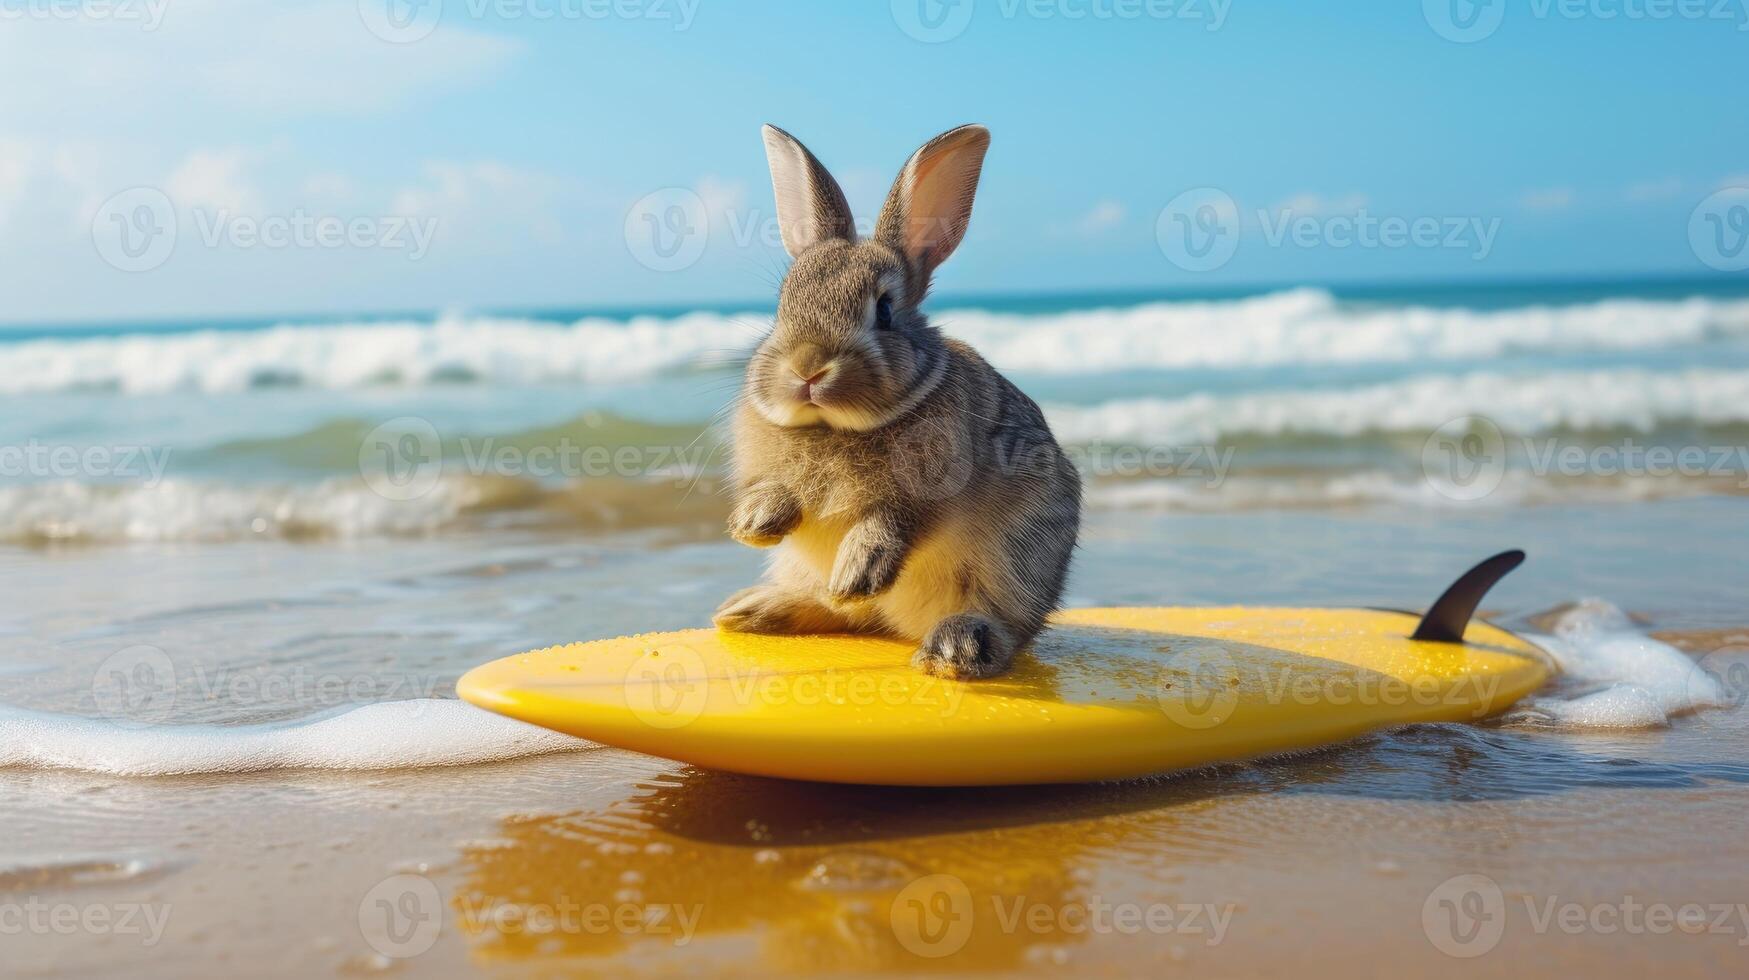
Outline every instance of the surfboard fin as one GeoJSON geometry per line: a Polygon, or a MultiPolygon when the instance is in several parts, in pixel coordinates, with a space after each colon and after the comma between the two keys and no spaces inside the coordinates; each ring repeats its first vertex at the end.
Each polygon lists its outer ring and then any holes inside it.
{"type": "Polygon", "coordinates": [[[1465,630],[1485,594],[1498,582],[1522,563],[1526,556],[1522,550],[1512,549],[1495,555],[1477,564],[1453,582],[1426,612],[1410,639],[1457,643],[1462,641],[1465,630]]]}

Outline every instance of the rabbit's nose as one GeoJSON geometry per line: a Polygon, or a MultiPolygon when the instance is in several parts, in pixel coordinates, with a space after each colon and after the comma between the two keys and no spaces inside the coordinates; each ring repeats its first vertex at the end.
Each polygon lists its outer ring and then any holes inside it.
{"type": "Polygon", "coordinates": [[[798,369],[792,366],[791,369],[792,373],[806,385],[811,385],[816,384],[832,371],[831,364],[821,368],[810,375],[805,374],[803,370],[798,369]]]}

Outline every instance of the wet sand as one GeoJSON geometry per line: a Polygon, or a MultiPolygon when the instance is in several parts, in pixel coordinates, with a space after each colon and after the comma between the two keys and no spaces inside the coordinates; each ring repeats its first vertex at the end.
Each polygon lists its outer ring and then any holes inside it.
{"type": "MultiPolygon", "coordinates": [[[[0,908],[9,975],[211,975],[600,976],[683,973],[1030,973],[1361,976],[1727,976],[1749,963],[1749,713],[1736,708],[1679,716],[1667,730],[1569,733],[1521,723],[1416,726],[1300,756],[1132,783],[1066,787],[923,791],[812,785],[717,774],[607,748],[450,769],[128,778],[55,770],[0,769],[0,908]]],[[[360,548],[206,549],[187,562],[150,548],[0,555],[0,572],[17,598],[13,664],[41,668],[0,675],[8,703],[39,710],[92,711],[93,671],[120,646],[149,642],[177,656],[177,722],[256,723],[389,698],[386,683],[352,691],[238,686],[234,677],[288,678],[298,666],[349,677],[393,678],[440,697],[464,667],[504,652],[581,635],[689,625],[754,568],[757,557],[720,544],[656,548],[499,535],[360,548]]],[[[1618,507],[1512,510],[1445,516],[1393,513],[1100,520],[1089,527],[1073,587],[1075,604],[1236,601],[1420,606],[1473,556],[1520,544],[1533,558],[1490,598],[1498,622],[1527,629],[1567,601],[1602,593],[1643,619],[1646,627],[1714,666],[1746,662],[1742,502],[1709,500],[1618,507]]]]}

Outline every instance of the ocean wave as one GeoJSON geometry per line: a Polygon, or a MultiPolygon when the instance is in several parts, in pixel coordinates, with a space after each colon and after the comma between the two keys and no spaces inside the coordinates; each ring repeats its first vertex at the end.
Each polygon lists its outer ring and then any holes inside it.
{"type": "MultiPolygon", "coordinates": [[[[500,317],[446,316],[438,320],[281,326],[249,331],[201,331],[0,343],[0,394],[110,389],[133,394],[178,391],[227,392],[282,385],[332,389],[464,383],[503,385],[628,381],[726,364],[754,344],[769,321],[768,315],[697,312],[675,317],[587,318],[570,323],[500,317]]],[[[948,333],[971,342],[1003,370],[1058,374],[1143,369],[1238,368],[1290,365],[1447,362],[1487,359],[1515,353],[1640,350],[1749,336],[1749,301],[1695,298],[1681,301],[1610,300],[1586,304],[1487,311],[1424,307],[1357,308],[1323,290],[1300,289],[1229,301],[1167,302],[1046,314],[999,313],[976,309],[947,309],[933,315],[948,333]]]]}
{"type": "Polygon", "coordinates": [[[257,537],[345,539],[426,534],[456,522],[463,513],[486,502],[485,488],[471,480],[441,480],[425,495],[411,500],[392,500],[371,490],[363,481],[334,478],[307,484],[257,486],[175,479],[154,484],[117,484],[71,481],[0,486],[0,540],[17,543],[92,542],[218,541],[257,537]]]}
{"type": "Polygon", "coordinates": [[[1001,369],[1047,373],[1156,369],[1264,367],[1306,364],[1346,364],[1481,360],[1517,353],[1640,350],[1749,336],[1749,302],[1698,298],[1672,302],[1619,299],[1557,307],[1533,306],[1490,311],[1412,306],[1365,309],[1342,304],[1326,290],[1300,289],[1234,301],[1148,304],[1124,309],[1101,309],[1019,318],[973,310],[947,311],[934,317],[948,332],[969,341],[1001,369]]]}
{"type": "Polygon", "coordinates": [[[486,520],[607,532],[663,530],[694,538],[720,535],[728,509],[717,479],[708,475],[685,479],[579,479],[555,485],[532,479],[452,473],[437,477],[423,493],[406,499],[383,495],[359,477],[333,477],[312,482],[256,485],[213,480],[177,479],[152,485],[61,481],[0,487],[0,542],[33,546],[141,542],[218,542],[255,539],[352,540],[421,536],[478,527],[486,520]]]}
{"type": "Polygon", "coordinates": [[[1669,424],[1688,423],[1704,427],[1749,424],[1749,371],[1694,370],[1662,372],[1625,369],[1549,373],[1525,376],[1494,372],[1420,376],[1398,381],[1346,388],[1278,390],[1227,396],[1196,395],[1173,399],[1149,398],[1112,401],[1093,406],[1047,406],[1046,412],[1056,437],[1064,443],[1127,442],[1146,445],[1209,445],[1233,440],[1303,436],[1342,439],[1373,433],[1426,433],[1463,417],[1484,417],[1509,434],[1627,430],[1650,434],[1669,424]]]}
{"type": "Polygon", "coordinates": [[[1739,476],[1716,478],[1681,476],[1548,476],[1522,470],[1507,471],[1487,493],[1479,496],[1452,495],[1418,471],[1366,469],[1331,472],[1297,472],[1262,475],[1229,474],[1215,480],[1192,474],[1183,478],[1097,480],[1085,491],[1084,502],[1088,510],[1217,513],[1270,510],[1335,510],[1375,506],[1440,509],[1489,507],[1501,508],[1566,504],[1618,504],[1748,492],[1739,476]]]}

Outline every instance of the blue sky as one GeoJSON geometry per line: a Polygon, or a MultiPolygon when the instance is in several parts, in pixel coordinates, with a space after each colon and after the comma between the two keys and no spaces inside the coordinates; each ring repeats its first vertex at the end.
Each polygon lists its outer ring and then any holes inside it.
{"type": "Polygon", "coordinates": [[[799,136],[838,174],[860,214],[869,217],[906,154],[938,130],[977,120],[995,133],[969,237],[938,278],[944,293],[1106,288],[1194,289],[1253,283],[1710,273],[1689,243],[1695,208],[1723,186],[1749,184],[1749,137],[1740,100],[1749,87],[1749,17],[1739,0],[1713,4],[1699,18],[1643,0],[1508,1],[1488,36],[1462,44],[1440,34],[1441,1],[1328,4],[1234,0],[858,0],[428,0],[410,9],[413,40],[394,44],[372,33],[384,0],[237,3],[220,0],[124,0],[121,14],[71,19],[43,15],[39,0],[0,3],[0,181],[0,321],[31,321],[321,312],[657,304],[768,298],[785,259],[759,229],[772,215],[758,124],[771,120],[799,136]],[[1240,229],[1232,257],[1213,269],[1184,268],[1157,234],[1161,211],[1190,189],[1211,188],[1232,202],[1240,229]],[[160,192],[175,213],[174,249],[142,271],[118,270],[98,239],[114,232],[116,194],[140,187],[160,192]],[[679,268],[640,260],[638,206],[666,213],[677,202],[702,207],[709,234],[679,268]],[[1339,246],[1345,223],[1370,219],[1433,222],[1441,243],[1339,246]],[[294,236],[268,247],[248,230],[301,219],[361,228],[335,243],[294,236]],[[930,43],[906,33],[918,12],[940,15],[951,37],[930,43]]]}

